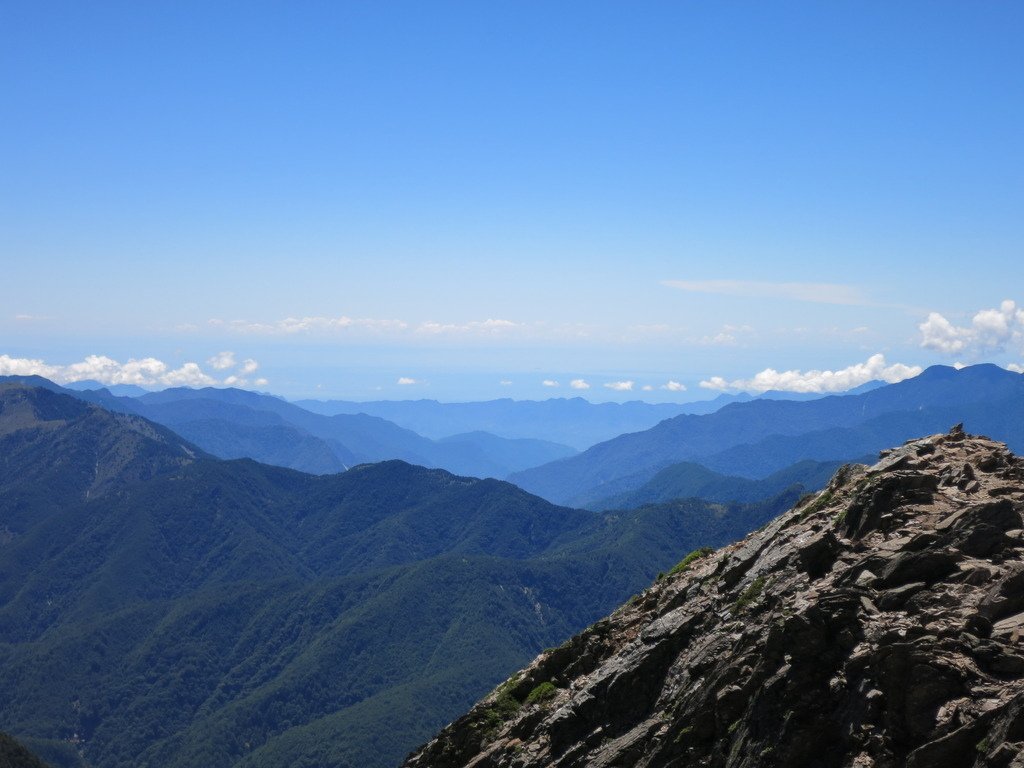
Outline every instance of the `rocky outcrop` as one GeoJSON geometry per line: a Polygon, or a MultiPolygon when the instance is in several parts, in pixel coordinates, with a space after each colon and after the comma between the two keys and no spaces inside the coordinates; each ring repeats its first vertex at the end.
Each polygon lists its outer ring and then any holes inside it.
{"type": "Polygon", "coordinates": [[[574,766],[835,766],[893,768],[1024,767],[1024,463],[992,440],[967,435],[958,427],[947,434],[917,440],[883,454],[875,466],[847,465],[835,475],[828,487],[738,543],[710,555],[694,557],[614,613],[557,648],[544,653],[406,760],[407,768],[574,766]]]}

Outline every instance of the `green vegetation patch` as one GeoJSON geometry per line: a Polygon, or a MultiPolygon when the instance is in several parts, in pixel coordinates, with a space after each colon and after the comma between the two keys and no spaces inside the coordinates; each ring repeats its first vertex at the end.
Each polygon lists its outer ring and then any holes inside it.
{"type": "Polygon", "coordinates": [[[800,519],[801,521],[821,510],[833,501],[834,496],[830,490],[825,490],[820,493],[816,499],[805,507],[801,512],[800,519]]]}
{"type": "Polygon", "coordinates": [[[745,609],[755,602],[762,594],[768,580],[763,576],[757,576],[733,604],[733,614],[738,613],[745,609]]]}
{"type": "Polygon", "coordinates": [[[674,738],[674,742],[677,744],[682,743],[691,736],[694,730],[693,725],[689,725],[682,728],[674,738]]]}
{"type": "Polygon", "coordinates": [[[554,697],[558,690],[556,686],[550,682],[546,681],[539,684],[530,691],[525,701],[527,706],[538,703],[544,702],[554,697]]]}
{"type": "Polygon", "coordinates": [[[703,547],[694,550],[687,555],[676,565],[669,571],[669,576],[677,575],[685,571],[692,563],[713,553],[714,549],[710,547],[703,547]]]}
{"type": "Polygon", "coordinates": [[[520,702],[507,690],[501,690],[493,702],[482,710],[481,728],[485,735],[493,734],[503,724],[514,717],[521,707],[520,702]]]}

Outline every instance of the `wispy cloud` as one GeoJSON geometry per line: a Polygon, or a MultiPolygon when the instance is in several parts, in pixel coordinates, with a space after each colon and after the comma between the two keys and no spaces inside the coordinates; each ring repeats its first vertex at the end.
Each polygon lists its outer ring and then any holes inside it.
{"type": "Polygon", "coordinates": [[[401,386],[406,386],[415,385],[419,383],[417,379],[411,377],[407,377],[403,376],[398,378],[397,384],[401,386]]]}
{"type": "MultiPolygon", "coordinates": [[[[290,317],[271,322],[213,319],[207,322],[209,328],[239,334],[271,336],[308,335],[338,335],[369,334],[376,337],[392,335],[401,337],[414,336],[426,337],[443,336],[471,336],[486,337],[539,328],[542,324],[530,325],[499,318],[491,318],[458,323],[448,323],[429,321],[412,324],[400,319],[358,318],[342,315],[338,317],[318,316],[290,317]]],[[[178,329],[197,329],[192,325],[184,325],[178,329]]]]}
{"type": "Polygon", "coordinates": [[[216,370],[225,370],[234,367],[236,364],[234,353],[229,351],[225,351],[217,354],[207,360],[207,363],[216,370]]]}
{"type": "Polygon", "coordinates": [[[44,322],[54,320],[52,316],[35,315],[23,313],[14,315],[14,320],[19,323],[44,322]]]}
{"type": "Polygon", "coordinates": [[[715,376],[700,382],[701,387],[714,390],[737,390],[754,392],[779,391],[810,393],[842,392],[873,380],[880,380],[893,383],[918,375],[922,369],[918,366],[908,366],[900,363],[888,364],[882,354],[875,354],[866,361],[836,371],[824,370],[802,371],[798,370],[778,371],[769,367],[750,378],[728,381],[722,377],[715,376]]]}
{"type": "Polygon", "coordinates": [[[635,382],[631,380],[624,380],[618,381],[607,382],[602,385],[605,387],[617,391],[630,391],[633,389],[635,382]]]}
{"type": "Polygon", "coordinates": [[[746,281],[740,280],[710,280],[702,281],[666,280],[661,283],[666,286],[689,292],[723,295],[751,298],[770,298],[804,302],[845,305],[864,305],[868,303],[861,290],[855,286],[828,283],[780,282],[746,281]]]}
{"type": "Polygon", "coordinates": [[[583,379],[573,379],[570,383],[570,387],[577,390],[587,390],[591,388],[591,385],[583,379]]]}
{"type": "Polygon", "coordinates": [[[1024,309],[1018,308],[1013,300],[1004,300],[998,308],[983,309],[975,313],[969,326],[956,326],[940,313],[932,311],[920,326],[922,347],[951,355],[959,355],[975,359],[987,354],[1003,352],[1009,346],[1024,346],[1024,309]]]}
{"type": "Polygon", "coordinates": [[[244,320],[209,319],[207,325],[212,328],[238,334],[265,335],[283,335],[320,334],[359,331],[380,333],[406,330],[409,325],[403,321],[392,319],[354,318],[342,315],[337,317],[316,316],[290,317],[269,323],[244,320]]]}
{"type": "Polygon", "coordinates": [[[697,342],[703,346],[736,346],[739,342],[739,338],[744,335],[752,333],[753,329],[750,325],[739,325],[725,324],[717,334],[703,336],[697,342]]]}
{"type": "Polygon", "coordinates": [[[465,323],[442,323],[431,321],[421,323],[415,328],[417,334],[436,335],[453,335],[475,334],[494,335],[518,329],[525,328],[524,324],[502,319],[489,319],[481,321],[472,321],[465,323]]]}
{"type": "Polygon", "coordinates": [[[592,338],[595,334],[612,333],[610,329],[579,323],[552,323],[542,320],[520,321],[497,317],[459,321],[441,321],[437,320],[411,321],[395,318],[352,317],[347,315],[331,316],[308,315],[268,321],[259,320],[211,318],[203,324],[190,322],[177,324],[172,328],[179,333],[279,337],[302,336],[343,340],[363,340],[426,343],[437,341],[501,342],[507,340],[526,341],[569,341],[592,338]]]}
{"type": "Polygon", "coordinates": [[[552,388],[560,387],[560,383],[556,380],[546,379],[541,382],[542,386],[552,388]]]}
{"type": "Polygon", "coordinates": [[[671,380],[662,385],[661,384],[661,389],[674,392],[679,392],[686,391],[687,387],[683,384],[673,380],[671,380]]]}

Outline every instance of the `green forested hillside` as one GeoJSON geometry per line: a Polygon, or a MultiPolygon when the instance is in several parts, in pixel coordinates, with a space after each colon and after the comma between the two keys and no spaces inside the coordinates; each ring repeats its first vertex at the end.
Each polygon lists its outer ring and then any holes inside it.
{"type": "MultiPolygon", "coordinates": [[[[674,499],[695,497],[710,501],[754,502],[776,495],[788,488],[798,485],[807,491],[820,490],[843,462],[803,460],[761,479],[755,479],[720,474],[694,462],[683,462],[666,467],[639,488],[593,500],[581,497],[580,502],[585,508],[598,510],[632,508],[647,504],[668,502],[674,499]]],[[[871,455],[861,460],[871,460],[871,455]]]]}
{"type": "Polygon", "coordinates": [[[0,392],[0,725],[58,766],[185,768],[195,766],[389,766],[544,646],[553,646],[614,607],[696,546],[721,544],[764,522],[788,499],[752,506],[684,502],[620,513],[600,514],[554,506],[504,482],[475,480],[395,461],[357,467],[343,474],[317,477],[244,460],[222,461],[207,457],[172,433],[136,417],[117,415],[46,390],[7,385],[0,392]]]}

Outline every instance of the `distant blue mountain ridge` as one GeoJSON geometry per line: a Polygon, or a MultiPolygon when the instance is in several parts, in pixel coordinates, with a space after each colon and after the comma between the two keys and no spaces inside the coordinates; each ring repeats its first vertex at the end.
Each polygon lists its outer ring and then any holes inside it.
{"type": "MultiPolygon", "coordinates": [[[[583,398],[552,398],[541,401],[519,401],[508,398],[477,402],[443,403],[436,400],[373,401],[363,402],[336,400],[300,400],[295,403],[308,410],[326,415],[363,413],[383,418],[428,437],[438,439],[459,433],[485,431],[502,437],[543,439],[571,446],[580,450],[625,433],[645,430],[668,418],[683,414],[705,414],[714,412],[728,404],[759,399],[790,400],[808,400],[823,397],[821,393],[797,393],[769,391],[758,395],[743,393],[723,393],[712,399],[682,403],[649,403],[637,400],[620,403],[592,403],[583,398]]],[[[850,391],[856,393],[883,386],[884,382],[872,381],[850,391]]]]}
{"type": "Polygon", "coordinates": [[[807,401],[788,401],[764,398],[729,404],[708,415],[678,415],[642,432],[626,434],[594,446],[576,456],[514,474],[509,479],[521,487],[555,503],[582,506],[639,489],[666,468],[681,462],[693,462],[719,473],[758,480],[804,460],[827,461],[854,460],[919,435],[944,431],[961,421],[969,431],[1007,442],[1014,451],[1024,448],[1024,376],[988,363],[959,369],[935,365],[914,378],[856,394],[822,397],[807,401]]]}
{"type": "Polygon", "coordinates": [[[40,377],[0,377],[0,381],[17,381],[74,396],[110,410],[139,415],[171,429],[210,454],[223,459],[244,458],[315,474],[337,473],[359,464],[395,459],[430,468],[442,468],[460,475],[502,479],[512,472],[575,454],[573,448],[543,440],[503,438],[485,433],[456,435],[436,442],[380,418],[363,414],[340,414],[332,417],[316,414],[274,396],[230,388],[173,388],[132,397],[117,397],[107,389],[68,390],[40,377]]]}

